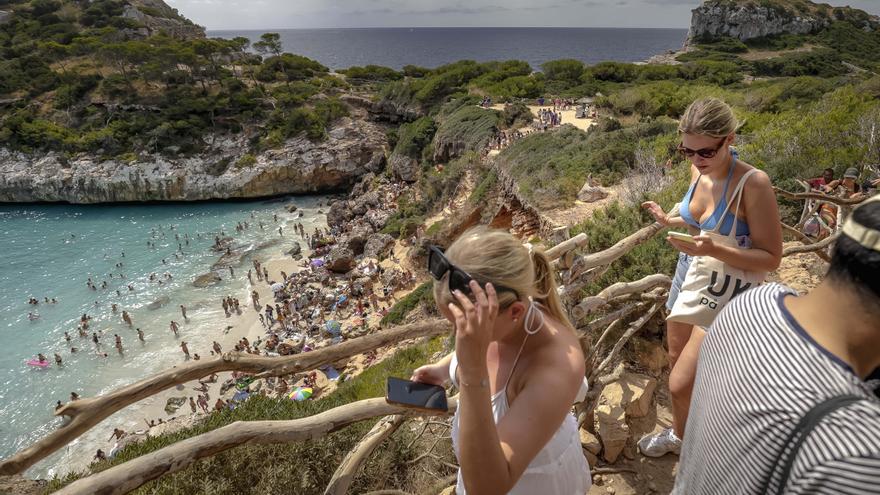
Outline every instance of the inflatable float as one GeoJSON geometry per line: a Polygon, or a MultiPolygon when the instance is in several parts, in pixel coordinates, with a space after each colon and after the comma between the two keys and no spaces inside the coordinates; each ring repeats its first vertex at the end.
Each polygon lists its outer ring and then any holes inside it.
{"type": "Polygon", "coordinates": [[[47,361],[42,361],[42,362],[36,359],[33,359],[26,361],[26,364],[32,366],[41,368],[45,368],[49,366],[51,362],[47,361]]]}

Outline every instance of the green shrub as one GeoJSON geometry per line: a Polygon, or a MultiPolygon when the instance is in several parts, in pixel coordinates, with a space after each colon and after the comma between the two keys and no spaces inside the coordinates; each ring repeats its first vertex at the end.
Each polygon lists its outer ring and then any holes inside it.
{"type": "MultiPolygon", "coordinates": [[[[664,273],[672,276],[677,260],[677,253],[665,239],[662,232],[636,248],[612,264],[607,272],[585,287],[583,296],[594,295],[612,283],[633,281],[655,273],[664,273]]],[[[608,248],[623,238],[653,222],[653,218],[638,205],[624,205],[617,201],[604,208],[597,210],[589,220],[575,226],[571,230],[572,237],[584,231],[588,237],[587,252],[597,252],[608,248]]],[[[688,187],[689,167],[683,165],[674,169],[675,180],[671,185],[649,199],[656,202],[667,211],[682,198],[688,187]]]]}
{"type": "Polygon", "coordinates": [[[433,282],[429,281],[423,283],[404,297],[396,302],[389,311],[387,315],[382,318],[380,322],[381,326],[386,327],[398,325],[403,323],[406,316],[413,310],[421,305],[425,305],[433,310],[434,301],[432,287],[433,289],[433,282]]]}
{"type": "Polygon", "coordinates": [[[411,123],[403,124],[398,130],[398,139],[393,152],[417,159],[421,158],[422,151],[432,140],[436,131],[436,127],[434,121],[429,117],[423,117],[411,123]]]}
{"type": "Polygon", "coordinates": [[[389,81],[403,79],[403,74],[396,71],[390,68],[371,64],[363,67],[354,66],[337,72],[345,75],[350,79],[355,79],[367,81],[389,81]]]}
{"type": "Polygon", "coordinates": [[[580,60],[566,59],[546,62],[541,66],[544,74],[548,80],[559,80],[569,82],[574,84],[578,82],[584,71],[584,65],[580,60]]]}
{"type": "Polygon", "coordinates": [[[470,151],[481,151],[486,148],[490,140],[497,132],[501,117],[501,113],[495,110],[482,108],[472,105],[468,105],[460,108],[442,120],[435,133],[432,147],[436,152],[442,149],[444,156],[438,160],[447,161],[470,151]]]}
{"type": "Polygon", "coordinates": [[[236,162],[235,165],[237,169],[249,168],[256,164],[257,162],[256,158],[252,154],[246,153],[239,158],[236,162]]]}
{"type": "Polygon", "coordinates": [[[636,147],[641,143],[659,136],[674,133],[677,128],[675,121],[659,120],[606,133],[592,128],[589,134],[568,125],[552,132],[534,133],[515,142],[499,154],[496,160],[499,166],[505,169],[517,183],[520,194],[534,206],[544,209],[570,206],[589,175],[599,178],[607,184],[619,181],[634,164],[636,147]]]}

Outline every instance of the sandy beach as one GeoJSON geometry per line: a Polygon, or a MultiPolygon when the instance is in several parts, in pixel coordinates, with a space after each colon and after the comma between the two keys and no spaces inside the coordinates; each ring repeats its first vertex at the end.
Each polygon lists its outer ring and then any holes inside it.
{"type": "MultiPolygon", "coordinates": [[[[205,414],[199,409],[193,414],[188,402],[189,397],[196,399],[202,392],[195,389],[201,385],[198,381],[193,381],[162,392],[128,407],[140,412],[144,419],[143,429],[133,432],[138,434],[128,441],[136,439],[142,435],[155,436],[195,424],[205,414]],[[175,412],[169,415],[165,410],[167,400],[174,397],[184,397],[188,400],[175,412]],[[149,429],[145,423],[151,419],[158,423],[149,429]],[[165,424],[158,424],[160,417],[165,424]]],[[[231,351],[243,336],[252,344],[258,340],[265,341],[268,336],[267,330],[260,321],[249,296],[239,297],[241,314],[232,313],[227,317],[217,322],[217,333],[214,339],[222,346],[223,352],[231,351]]],[[[296,260],[288,256],[261,261],[268,271],[270,281],[282,281],[282,271],[290,275],[304,269],[303,262],[311,253],[306,242],[297,236],[296,240],[303,246],[303,259],[296,260]]],[[[379,362],[392,354],[396,346],[376,350],[376,356],[370,361],[363,355],[351,357],[344,369],[337,370],[351,377],[355,376],[371,365],[379,362]]],[[[407,262],[407,253],[410,247],[397,240],[393,245],[390,255],[378,264],[384,268],[406,269],[418,273],[407,262]]],[[[234,387],[224,394],[220,393],[222,384],[233,376],[231,372],[219,373],[216,382],[208,383],[209,413],[218,398],[228,399],[235,391],[234,387]]],[[[248,293],[252,290],[257,291],[261,304],[275,301],[269,282],[257,280],[253,275],[253,283],[248,285],[248,293]]],[[[329,379],[318,369],[314,400],[332,393],[338,382],[329,379]]],[[[212,341],[191,342],[187,340],[191,356],[198,353],[202,359],[216,359],[211,353],[212,341]]],[[[371,311],[366,319],[371,332],[377,330],[382,316],[378,311],[371,311]]],[[[388,307],[412,290],[415,286],[395,291],[386,303],[380,303],[388,307]]],[[[249,260],[236,269],[236,275],[246,277],[249,260]]],[[[289,382],[290,389],[304,385],[304,377],[294,382],[289,382]]],[[[349,326],[356,317],[338,319],[343,326],[349,326]]],[[[180,340],[186,340],[186,324],[181,324],[180,340]]],[[[103,448],[107,453],[113,447],[114,441],[110,441],[103,448]]],[[[114,426],[108,422],[104,427],[109,435],[114,426]]],[[[187,362],[181,351],[180,363],[187,362]]],[[[318,347],[331,344],[325,341],[319,343],[318,347]]]]}

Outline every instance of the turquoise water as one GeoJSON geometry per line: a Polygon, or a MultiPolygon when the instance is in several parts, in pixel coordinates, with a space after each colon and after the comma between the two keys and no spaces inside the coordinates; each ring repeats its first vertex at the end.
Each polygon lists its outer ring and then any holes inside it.
{"type": "MultiPolygon", "coordinates": [[[[219,255],[209,250],[215,236],[222,231],[235,238],[235,244],[263,261],[280,258],[298,237],[294,235],[293,224],[300,220],[309,232],[317,225],[326,225],[326,216],[318,213],[324,198],[313,196],[266,202],[90,206],[52,205],[0,205],[0,376],[0,457],[8,456],[56,428],[61,420],[51,415],[56,401],[68,402],[71,390],[85,398],[109,391],[183,361],[178,341],[168,328],[170,320],[181,322],[180,338],[189,342],[190,352],[208,356],[211,337],[224,330],[226,324],[219,298],[228,295],[249,302],[246,273],[251,257],[216,286],[197,290],[191,283],[194,277],[208,271],[219,255]],[[88,333],[103,332],[102,347],[108,356],[100,356],[90,338],[80,338],[76,327],[83,312],[93,317],[88,333]],[[126,326],[120,317],[123,309],[131,313],[134,324],[145,332],[146,344],[138,341],[135,330],[126,326]],[[41,351],[53,364],[43,370],[24,364],[41,351]],[[301,218],[284,210],[290,200],[299,206],[305,215],[301,218]],[[121,335],[125,352],[121,357],[114,347],[114,334],[121,335]],[[147,306],[166,295],[170,302],[152,311],[147,306]],[[167,271],[173,278],[161,284],[148,278],[153,272],[159,281],[167,271]],[[187,305],[189,321],[184,324],[178,305],[187,305]],[[237,234],[235,224],[248,221],[250,228],[237,234]],[[52,355],[57,352],[63,357],[63,366],[56,366],[52,355]],[[40,300],[38,307],[27,304],[30,295],[40,300]],[[98,288],[95,292],[86,286],[89,276],[98,288]],[[43,297],[56,298],[57,304],[44,304],[43,297]],[[120,306],[117,315],[111,312],[111,302],[120,306]],[[40,318],[30,321],[27,313],[37,312],[40,318]],[[71,343],[65,342],[64,331],[71,335],[71,343]],[[277,227],[283,227],[284,237],[278,236],[277,227]],[[148,247],[147,240],[155,241],[155,249],[148,247]],[[265,231],[258,228],[258,221],[265,223],[265,231]],[[179,235],[182,253],[174,234],[179,235]],[[100,288],[106,279],[108,288],[100,288]]],[[[135,411],[122,411],[101,424],[69,448],[38,465],[28,474],[42,476],[82,466],[82,454],[93,455],[98,442],[106,442],[107,430],[117,425],[129,431],[143,427],[143,418],[135,411]]]]}

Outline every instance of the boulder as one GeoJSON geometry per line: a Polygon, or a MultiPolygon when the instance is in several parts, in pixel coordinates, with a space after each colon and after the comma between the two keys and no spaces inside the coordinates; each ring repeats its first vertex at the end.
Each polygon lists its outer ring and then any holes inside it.
{"type": "Polygon", "coordinates": [[[601,450],[601,445],[597,437],[582,427],[580,430],[580,439],[582,446],[584,450],[590,452],[595,455],[599,454],[601,450]]]}
{"type": "Polygon", "coordinates": [[[625,447],[629,434],[629,429],[625,421],[625,412],[624,407],[608,405],[601,405],[596,408],[596,416],[598,423],[598,434],[603,447],[603,458],[609,463],[615,462],[625,447]]]}
{"type": "Polygon", "coordinates": [[[351,250],[337,245],[329,254],[326,265],[327,269],[336,273],[346,273],[353,269],[356,265],[355,256],[351,250]]]}
{"type": "Polygon", "coordinates": [[[291,248],[286,251],[286,254],[291,256],[295,258],[300,257],[301,257],[302,248],[298,242],[294,242],[291,248]]]}
{"type": "Polygon", "coordinates": [[[327,222],[330,227],[341,227],[347,222],[351,220],[354,216],[348,201],[337,201],[331,205],[327,213],[327,222]]]}
{"type": "Polygon", "coordinates": [[[577,195],[578,200],[589,203],[595,202],[603,199],[608,196],[608,192],[601,187],[593,184],[591,180],[588,180],[580,190],[577,195]]]}
{"type": "Polygon", "coordinates": [[[605,386],[602,392],[600,402],[605,404],[622,407],[629,418],[639,418],[644,417],[649,413],[656,385],[656,380],[650,376],[632,373],[625,373],[620,379],[605,386]]]}
{"type": "Polygon", "coordinates": [[[169,303],[170,303],[170,297],[166,295],[163,295],[146,306],[148,310],[156,310],[169,303]]]}
{"type": "Polygon", "coordinates": [[[292,213],[296,211],[297,211],[298,207],[296,204],[290,204],[286,206],[286,211],[292,213]]]}
{"type": "Polygon", "coordinates": [[[387,234],[372,234],[364,246],[364,256],[371,258],[378,258],[385,254],[394,243],[394,238],[387,234]]]}
{"type": "Polygon", "coordinates": [[[398,153],[394,153],[389,160],[389,166],[395,177],[407,182],[414,182],[418,179],[419,165],[416,159],[398,153]]]}
{"type": "Polygon", "coordinates": [[[220,276],[214,272],[209,272],[198,276],[194,279],[193,284],[194,287],[202,288],[219,283],[222,280],[220,276]]]}
{"type": "Polygon", "coordinates": [[[364,216],[364,219],[372,226],[375,231],[379,231],[384,228],[390,218],[393,214],[392,210],[385,208],[370,209],[364,216]]]}
{"type": "Polygon", "coordinates": [[[643,344],[644,341],[635,341],[635,348],[637,357],[635,361],[645,368],[653,375],[658,376],[668,364],[668,355],[661,345],[652,343],[647,344],[643,344]]]}

